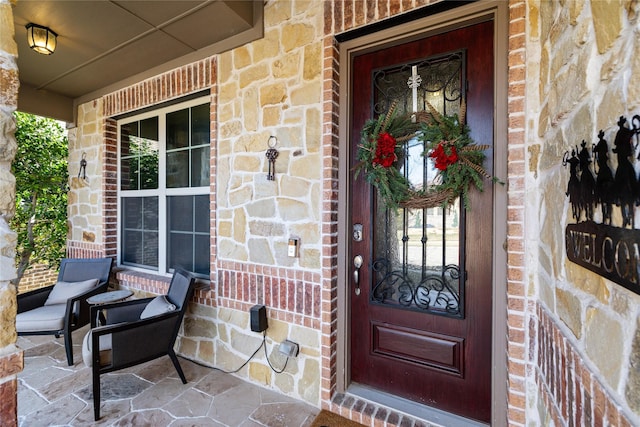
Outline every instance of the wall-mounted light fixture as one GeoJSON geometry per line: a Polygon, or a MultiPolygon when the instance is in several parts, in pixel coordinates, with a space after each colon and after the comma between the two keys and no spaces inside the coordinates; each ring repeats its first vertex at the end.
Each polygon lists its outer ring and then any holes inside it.
{"type": "Polygon", "coordinates": [[[31,23],[26,25],[27,33],[27,38],[29,47],[40,54],[49,55],[55,51],[57,43],[57,34],[47,27],[31,23]]]}
{"type": "Polygon", "coordinates": [[[86,179],[86,171],[87,161],[86,159],[87,153],[83,151],[82,156],[80,163],[80,166],[78,174],[78,178],[80,178],[82,174],[82,178],[82,179],[86,179]]]}

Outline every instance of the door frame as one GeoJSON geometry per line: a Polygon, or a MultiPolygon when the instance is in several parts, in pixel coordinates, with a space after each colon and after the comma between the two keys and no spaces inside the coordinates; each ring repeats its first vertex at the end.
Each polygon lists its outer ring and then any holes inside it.
{"type": "MultiPolygon", "coordinates": [[[[378,49],[392,46],[487,20],[494,20],[494,89],[495,93],[494,130],[494,175],[507,183],[508,93],[508,2],[493,0],[472,3],[383,30],[363,35],[339,43],[339,153],[349,153],[351,86],[352,62],[355,55],[378,49]]],[[[507,233],[507,185],[494,185],[493,251],[492,376],[492,392],[491,425],[502,425],[506,424],[507,406],[507,276],[507,254],[505,249],[507,233]]],[[[338,156],[339,164],[337,273],[338,277],[336,361],[337,365],[336,392],[349,393],[350,379],[350,321],[351,278],[348,251],[351,233],[347,228],[350,216],[349,207],[350,192],[349,179],[349,154],[338,156]]]]}

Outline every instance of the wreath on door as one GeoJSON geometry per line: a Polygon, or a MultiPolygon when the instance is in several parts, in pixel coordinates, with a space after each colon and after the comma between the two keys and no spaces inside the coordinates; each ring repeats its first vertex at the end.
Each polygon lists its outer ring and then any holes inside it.
{"type": "Polygon", "coordinates": [[[416,112],[414,121],[409,114],[397,114],[397,102],[393,103],[387,113],[366,122],[361,132],[361,140],[358,146],[356,177],[362,172],[367,182],[376,187],[383,202],[389,208],[408,208],[419,209],[450,205],[456,198],[461,197],[465,207],[469,207],[469,191],[472,186],[482,192],[484,179],[491,179],[495,182],[500,182],[484,169],[485,151],[490,145],[477,145],[470,136],[470,129],[465,123],[466,105],[463,100],[459,115],[443,115],[427,102],[428,111],[416,112]],[[407,143],[417,138],[424,144],[425,151],[421,154],[433,160],[437,173],[432,185],[425,188],[414,188],[401,169],[404,164],[407,143]]]}

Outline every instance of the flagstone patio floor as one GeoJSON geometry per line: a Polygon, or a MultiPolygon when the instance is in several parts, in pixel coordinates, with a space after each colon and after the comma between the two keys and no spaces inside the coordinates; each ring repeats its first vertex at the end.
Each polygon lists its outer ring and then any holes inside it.
{"type": "Polygon", "coordinates": [[[102,376],[101,420],[94,422],[93,414],[91,370],[83,364],[80,345],[88,326],[73,333],[74,351],[74,366],[67,366],[63,339],[50,336],[37,336],[19,337],[17,345],[24,350],[24,371],[18,375],[18,426],[23,427],[48,426],[172,426],[239,426],[246,427],[269,426],[310,426],[319,409],[300,401],[244,381],[232,375],[179,358],[188,383],[183,386],[169,358],[165,357],[137,366],[102,376]]]}

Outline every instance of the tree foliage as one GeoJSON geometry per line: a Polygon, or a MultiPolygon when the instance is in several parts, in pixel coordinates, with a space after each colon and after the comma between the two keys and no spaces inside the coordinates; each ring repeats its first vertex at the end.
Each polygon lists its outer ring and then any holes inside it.
{"type": "Polygon", "coordinates": [[[18,276],[13,282],[17,285],[28,267],[35,264],[47,264],[54,268],[58,268],[60,260],[65,253],[67,230],[67,211],[68,171],[67,167],[68,141],[62,126],[55,120],[18,112],[16,112],[16,137],[18,150],[11,169],[16,179],[16,211],[10,225],[18,234],[16,262],[18,276]]]}

